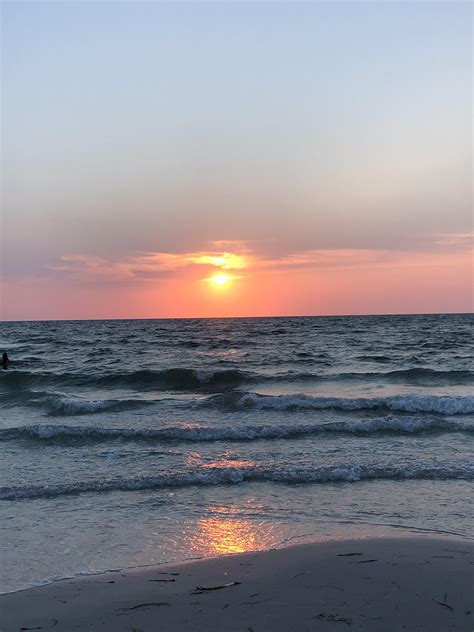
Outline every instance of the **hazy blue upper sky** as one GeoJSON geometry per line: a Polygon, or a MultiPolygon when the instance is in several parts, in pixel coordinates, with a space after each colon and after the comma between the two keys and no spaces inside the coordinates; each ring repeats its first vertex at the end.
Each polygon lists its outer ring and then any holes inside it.
{"type": "Polygon", "coordinates": [[[192,2],[2,2],[3,19],[3,273],[8,277],[47,274],[48,266],[66,255],[79,254],[115,260],[144,251],[181,253],[204,249],[209,240],[243,241],[262,256],[274,257],[314,249],[367,249],[410,250],[431,249],[439,234],[471,232],[472,7],[470,2],[380,2],[192,2]]]}

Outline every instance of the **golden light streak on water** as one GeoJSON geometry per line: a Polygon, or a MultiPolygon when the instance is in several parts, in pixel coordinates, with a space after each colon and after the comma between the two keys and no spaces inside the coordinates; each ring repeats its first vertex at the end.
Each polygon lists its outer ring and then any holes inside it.
{"type": "Polygon", "coordinates": [[[192,537],[191,545],[193,550],[207,556],[240,553],[268,548],[272,546],[276,539],[273,528],[269,525],[263,525],[246,518],[239,517],[239,510],[222,507],[217,507],[212,509],[212,514],[208,517],[198,520],[195,533],[192,537]]]}

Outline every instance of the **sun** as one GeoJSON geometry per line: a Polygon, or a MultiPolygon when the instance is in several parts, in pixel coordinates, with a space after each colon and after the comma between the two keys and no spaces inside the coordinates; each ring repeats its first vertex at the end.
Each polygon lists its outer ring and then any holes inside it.
{"type": "Polygon", "coordinates": [[[210,278],[210,281],[220,286],[222,286],[228,283],[229,282],[231,277],[227,275],[223,274],[219,274],[210,278]]]}

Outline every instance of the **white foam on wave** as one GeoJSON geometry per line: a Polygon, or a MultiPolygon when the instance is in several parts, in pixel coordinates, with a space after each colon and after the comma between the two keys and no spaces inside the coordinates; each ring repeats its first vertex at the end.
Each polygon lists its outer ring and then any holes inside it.
{"type": "Polygon", "coordinates": [[[249,441],[263,439],[282,439],[308,435],[323,435],[336,433],[347,434],[393,433],[408,434],[427,432],[474,432],[474,424],[457,421],[448,421],[428,417],[390,416],[380,418],[326,423],[303,423],[244,425],[212,426],[197,424],[178,425],[159,428],[105,428],[101,426],[81,426],[42,424],[12,428],[0,430],[0,438],[28,438],[44,440],[79,439],[86,441],[104,441],[118,439],[124,439],[140,441],[151,441],[170,440],[200,442],[228,440],[233,441],[249,441]]]}
{"type": "Polygon", "coordinates": [[[193,374],[198,381],[199,382],[203,384],[209,383],[214,377],[216,375],[216,371],[212,370],[204,369],[195,369],[194,371],[193,369],[193,374]]]}
{"type": "Polygon", "coordinates": [[[91,414],[110,411],[114,411],[145,406],[152,402],[141,400],[113,400],[85,400],[78,398],[72,398],[53,394],[39,400],[41,405],[45,404],[48,412],[52,416],[69,416],[91,414]]]}
{"type": "Polygon", "coordinates": [[[76,399],[69,399],[52,396],[47,398],[47,404],[50,413],[68,415],[93,413],[110,409],[112,402],[100,400],[92,401],[76,399]]]}
{"type": "Polygon", "coordinates": [[[213,486],[251,482],[272,482],[290,484],[322,484],[330,482],[353,483],[366,480],[406,480],[410,479],[427,480],[474,480],[474,467],[472,463],[455,463],[439,465],[419,465],[407,464],[398,466],[382,465],[367,465],[345,464],[330,466],[312,466],[300,467],[290,466],[272,467],[253,465],[246,467],[218,467],[197,471],[130,478],[103,479],[92,481],[79,481],[65,484],[0,487],[0,500],[9,500],[49,498],[86,493],[100,493],[118,491],[137,491],[159,489],[170,487],[179,488],[194,486],[213,486]]]}
{"type": "Polygon", "coordinates": [[[335,409],[348,411],[381,408],[396,411],[416,413],[420,412],[446,414],[452,415],[457,414],[466,414],[474,412],[474,396],[401,395],[366,398],[348,398],[311,396],[302,394],[269,396],[256,393],[245,393],[233,404],[239,409],[252,408],[270,410],[286,410],[290,411],[307,410],[335,409]]]}

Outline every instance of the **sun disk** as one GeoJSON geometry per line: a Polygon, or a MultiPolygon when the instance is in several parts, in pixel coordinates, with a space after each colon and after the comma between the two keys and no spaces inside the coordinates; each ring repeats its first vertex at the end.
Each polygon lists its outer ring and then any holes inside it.
{"type": "Polygon", "coordinates": [[[230,279],[231,278],[227,275],[217,275],[213,277],[212,276],[210,280],[216,284],[221,286],[227,283],[230,279]]]}

